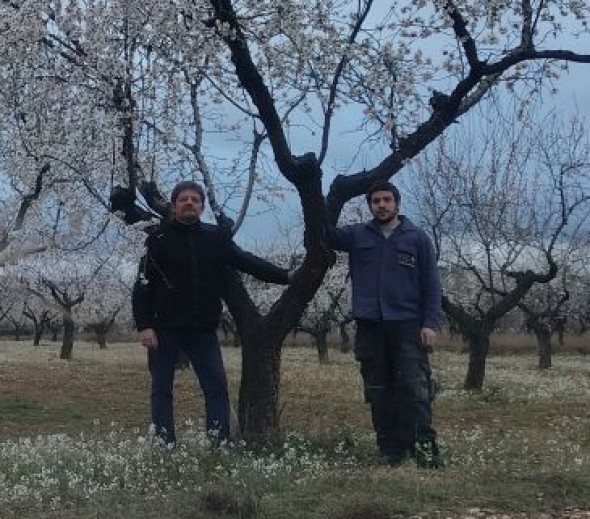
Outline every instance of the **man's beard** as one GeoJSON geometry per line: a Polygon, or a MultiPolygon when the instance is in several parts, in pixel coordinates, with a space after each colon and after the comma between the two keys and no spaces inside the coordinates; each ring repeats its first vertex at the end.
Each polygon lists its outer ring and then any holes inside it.
{"type": "Polygon", "coordinates": [[[178,220],[182,223],[189,225],[196,223],[199,219],[197,214],[193,213],[189,213],[187,214],[179,215],[178,220]]]}
{"type": "Polygon", "coordinates": [[[379,224],[384,225],[388,224],[395,220],[398,214],[397,211],[395,211],[390,213],[386,213],[386,215],[380,216],[378,214],[374,216],[376,220],[379,224]]]}

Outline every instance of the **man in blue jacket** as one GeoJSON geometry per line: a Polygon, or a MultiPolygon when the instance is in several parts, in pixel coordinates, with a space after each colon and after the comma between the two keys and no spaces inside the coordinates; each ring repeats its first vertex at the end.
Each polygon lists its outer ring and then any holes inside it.
{"type": "Polygon", "coordinates": [[[221,294],[227,267],[233,267],[270,283],[289,284],[289,272],[238,248],[229,237],[215,226],[202,223],[200,218],[205,202],[204,190],[200,185],[190,181],[183,181],[176,185],[171,194],[172,218],[162,223],[146,240],[146,252],[140,263],[138,278],[134,286],[132,298],[133,313],[140,343],[148,350],[148,361],[151,378],[151,412],[156,434],[165,444],[173,444],[176,440],[173,412],[173,383],[176,361],[182,348],[197,374],[205,398],[207,432],[213,432],[215,440],[226,441],[230,432],[230,408],[226,375],[216,331],[222,311],[221,294]]]}
{"type": "Polygon", "coordinates": [[[357,326],[355,345],[355,357],[359,361],[367,398],[371,406],[372,419],[380,451],[392,466],[400,464],[408,456],[413,456],[420,467],[435,468],[439,466],[439,454],[432,422],[433,387],[428,353],[435,345],[441,310],[441,290],[435,254],[429,237],[406,217],[399,214],[401,197],[397,188],[389,182],[377,181],[369,190],[366,197],[373,219],[369,222],[344,226],[330,231],[330,238],[334,249],[349,252],[349,263],[352,286],[352,307],[357,326]]]}

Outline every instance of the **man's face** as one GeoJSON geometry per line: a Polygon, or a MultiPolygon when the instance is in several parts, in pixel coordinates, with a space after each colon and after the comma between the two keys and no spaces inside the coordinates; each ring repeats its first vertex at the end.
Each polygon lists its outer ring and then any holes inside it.
{"type": "Polygon", "coordinates": [[[178,220],[187,223],[193,223],[200,219],[199,218],[203,211],[203,205],[201,197],[199,193],[191,189],[187,189],[180,192],[172,207],[174,217],[178,220]]]}
{"type": "Polygon", "coordinates": [[[373,216],[378,223],[385,224],[390,222],[395,219],[398,213],[398,208],[392,192],[388,191],[377,191],[372,194],[371,198],[370,209],[373,216]]]}

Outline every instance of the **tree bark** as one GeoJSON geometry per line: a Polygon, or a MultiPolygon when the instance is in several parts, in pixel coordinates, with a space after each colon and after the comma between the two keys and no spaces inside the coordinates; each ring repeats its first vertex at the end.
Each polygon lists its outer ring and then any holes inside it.
{"type": "Polygon", "coordinates": [[[551,331],[549,327],[542,323],[538,323],[532,327],[537,340],[539,363],[539,369],[549,369],[552,365],[552,358],[551,331]]]}
{"type": "Polygon", "coordinates": [[[490,343],[490,334],[485,332],[471,334],[467,336],[469,347],[469,362],[468,369],[464,385],[464,389],[471,390],[475,389],[478,390],[482,389],[485,377],[486,361],[490,343]]]}
{"type": "Polygon", "coordinates": [[[42,336],[43,331],[43,327],[41,326],[35,325],[34,330],[33,346],[39,346],[42,336]]]}
{"type": "Polygon", "coordinates": [[[294,159],[297,166],[296,187],[300,195],[305,223],[304,244],[306,251],[305,259],[298,269],[289,286],[264,317],[259,313],[241,282],[234,274],[229,277],[235,280],[226,286],[224,297],[242,340],[242,377],[240,389],[238,414],[240,430],[247,441],[271,442],[280,436],[279,425],[279,397],[281,348],[286,337],[300,319],[307,305],[311,301],[318,289],[330,264],[334,262],[334,253],[327,247],[325,230],[326,218],[325,205],[321,187],[321,171],[314,155],[310,154],[294,159]]]}
{"type": "Polygon", "coordinates": [[[314,341],[315,341],[318,354],[318,357],[320,364],[324,364],[328,363],[329,359],[328,343],[327,338],[327,332],[318,332],[314,337],[314,341]]]}
{"type": "Polygon", "coordinates": [[[242,380],[240,385],[238,414],[240,431],[246,441],[264,444],[274,442],[280,437],[279,422],[279,407],[280,365],[282,340],[269,334],[262,334],[250,333],[242,336],[242,380]]]}
{"type": "Polygon", "coordinates": [[[62,345],[60,353],[60,359],[68,360],[72,360],[72,354],[74,341],[75,329],[75,324],[70,312],[68,313],[64,312],[63,325],[63,336],[62,345]]]}
{"type": "Polygon", "coordinates": [[[96,340],[99,346],[99,349],[103,350],[107,348],[106,338],[107,332],[101,330],[97,332],[96,336],[96,340]]]}

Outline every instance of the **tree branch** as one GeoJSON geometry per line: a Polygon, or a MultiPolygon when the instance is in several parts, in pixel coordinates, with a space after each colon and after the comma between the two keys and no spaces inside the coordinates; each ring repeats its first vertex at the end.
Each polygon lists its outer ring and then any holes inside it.
{"type": "Polygon", "coordinates": [[[13,228],[14,231],[21,230],[25,217],[33,202],[38,199],[41,193],[43,186],[44,175],[48,173],[50,169],[50,164],[44,164],[40,169],[35,180],[35,186],[31,192],[23,197],[13,228]]]}
{"type": "Polygon", "coordinates": [[[472,71],[478,71],[483,65],[478,56],[477,48],[475,42],[467,28],[467,23],[452,0],[448,0],[444,8],[445,12],[450,16],[453,22],[453,29],[457,38],[462,45],[470,67],[472,71]]]}
{"type": "Polygon", "coordinates": [[[237,20],[236,14],[230,0],[210,0],[215,12],[215,17],[218,23],[217,28],[218,32],[229,48],[239,81],[249,94],[253,102],[257,107],[262,121],[267,131],[276,162],[281,173],[290,181],[294,182],[295,163],[285,136],[279,115],[276,110],[273,99],[258,70],[252,60],[245,36],[237,20]],[[225,25],[229,30],[222,30],[225,25]]]}
{"type": "MultiPolygon", "coordinates": [[[[329,96],[327,109],[324,116],[324,124],[322,134],[322,142],[318,160],[320,165],[323,163],[328,149],[329,136],[337,91],[338,84],[344,68],[349,60],[348,52],[344,52],[337,66],[329,91],[329,96]]],[[[350,47],[354,42],[373,4],[373,0],[368,0],[361,12],[357,13],[357,19],[349,37],[347,43],[350,47]]]]}

